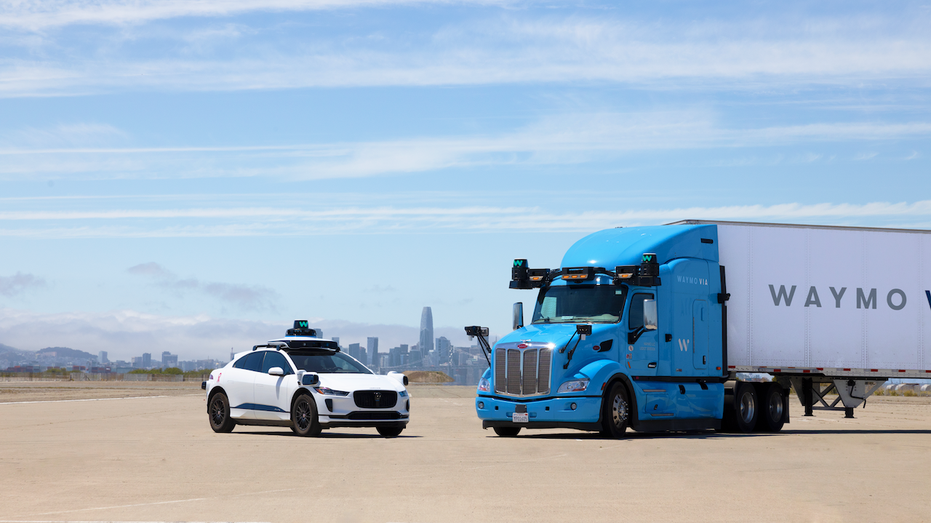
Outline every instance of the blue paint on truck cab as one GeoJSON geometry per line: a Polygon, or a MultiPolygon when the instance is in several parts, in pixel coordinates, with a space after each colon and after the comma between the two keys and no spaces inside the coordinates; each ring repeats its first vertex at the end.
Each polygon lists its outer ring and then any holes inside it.
{"type": "Polygon", "coordinates": [[[494,428],[499,435],[514,435],[522,428],[572,428],[603,431],[615,435],[628,427],[638,430],[683,430],[719,428],[724,408],[724,381],[728,378],[724,359],[722,277],[718,261],[717,225],[671,225],[663,226],[608,229],[583,237],[567,251],[558,270],[527,269],[525,261],[516,259],[511,288],[538,288],[530,323],[501,338],[490,353],[490,367],[479,382],[475,409],[485,428],[494,428]],[[645,325],[645,313],[655,304],[656,325],[645,325]]]}

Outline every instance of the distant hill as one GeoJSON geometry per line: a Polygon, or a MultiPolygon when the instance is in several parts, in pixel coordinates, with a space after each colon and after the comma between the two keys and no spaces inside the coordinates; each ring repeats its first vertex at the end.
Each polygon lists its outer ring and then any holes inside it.
{"type": "Polygon", "coordinates": [[[443,372],[439,371],[405,371],[404,373],[408,378],[411,383],[432,384],[447,383],[455,381],[454,379],[443,372]]]}
{"type": "Polygon", "coordinates": [[[55,354],[56,359],[89,359],[94,358],[97,356],[84,351],[63,347],[47,347],[36,352],[36,356],[41,356],[55,354]]]}
{"type": "Polygon", "coordinates": [[[0,343],[0,354],[5,353],[12,353],[21,354],[28,351],[26,351],[20,350],[0,343]]]}

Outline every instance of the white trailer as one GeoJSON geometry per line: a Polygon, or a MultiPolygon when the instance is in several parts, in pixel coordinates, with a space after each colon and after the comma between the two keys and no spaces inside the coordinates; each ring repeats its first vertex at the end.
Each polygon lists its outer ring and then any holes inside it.
{"type": "Polygon", "coordinates": [[[726,308],[726,367],[732,375],[745,372],[771,374],[777,378],[790,380],[809,416],[813,408],[844,409],[848,415],[889,378],[931,378],[931,231],[848,227],[793,225],[687,220],[679,224],[717,224],[720,262],[726,273],[726,292],[731,295],[726,308]],[[825,395],[835,389],[839,397],[829,404],[825,395]]]}

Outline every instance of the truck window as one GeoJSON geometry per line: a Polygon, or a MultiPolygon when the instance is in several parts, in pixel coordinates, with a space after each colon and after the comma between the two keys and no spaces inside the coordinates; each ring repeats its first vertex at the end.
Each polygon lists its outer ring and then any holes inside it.
{"type": "Polygon", "coordinates": [[[636,330],[644,326],[643,315],[643,301],[649,299],[654,299],[654,295],[647,293],[635,293],[631,299],[629,314],[629,326],[630,330],[636,330]]]}
{"type": "Polygon", "coordinates": [[[627,287],[610,285],[552,285],[541,289],[537,298],[531,323],[576,323],[581,322],[614,323],[620,320],[626,299],[627,287]]]}

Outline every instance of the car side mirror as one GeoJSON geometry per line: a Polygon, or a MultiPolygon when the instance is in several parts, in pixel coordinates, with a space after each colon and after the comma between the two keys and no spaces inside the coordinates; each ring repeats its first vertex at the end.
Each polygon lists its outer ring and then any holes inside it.
{"type": "Polygon", "coordinates": [[[643,312],[644,330],[656,330],[658,322],[657,319],[657,304],[655,300],[648,299],[643,301],[643,312]]]}
{"type": "Polygon", "coordinates": [[[409,378],[401,372],[394,371],[390,371],[387,375],[392,378],[400,382],[402,385],[407,386],[409,383],[409,378]]]}
{"type": "Polygon", "coordinates": [[[311,386],[316,385],[319,381],[319,376],[315,373],[305,373],[305,371],[298,371],[298,382],[302,385],[311,386]]]}
{"type": "Polygon", "coordinates": [[[273,367],[268,370],[268,374],[270,375],[277,376],[283,376],[284,372],[282,368],[280,367],[273,367]]]}

